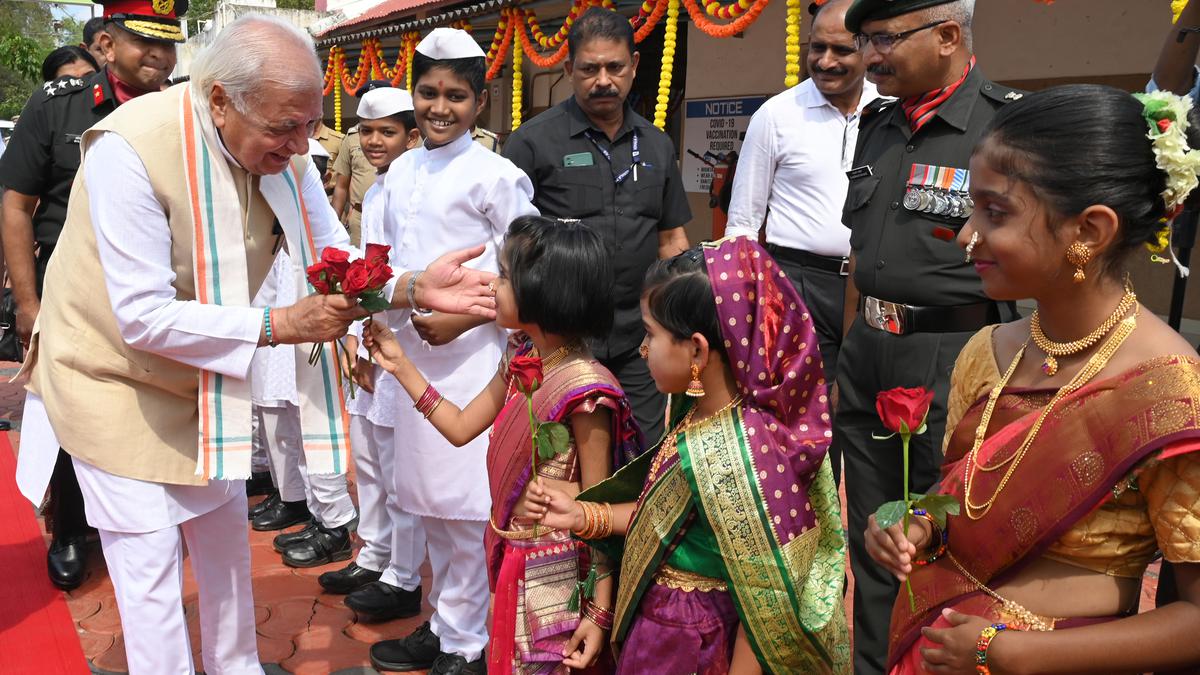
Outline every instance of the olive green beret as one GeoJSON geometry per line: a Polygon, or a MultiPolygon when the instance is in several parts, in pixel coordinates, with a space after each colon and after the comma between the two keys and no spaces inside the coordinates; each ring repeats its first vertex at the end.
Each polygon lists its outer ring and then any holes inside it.
{"type": "Polygon", "coordinates": [[[945,4],[955,0],[856,0],[847,11],[845,22],[846,28],[852,33],[860,33],[863,22],[895,17],[938,5],[945,4]]]}

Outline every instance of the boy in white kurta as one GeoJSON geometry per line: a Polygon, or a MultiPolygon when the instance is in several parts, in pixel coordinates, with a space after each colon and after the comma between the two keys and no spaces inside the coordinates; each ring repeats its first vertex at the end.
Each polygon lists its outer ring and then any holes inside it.
{"type": "MultiPolygon", "coordinates": [[[[486,242],[486,251],[471,266],[497,273],[497,253],[512,219],[534,213],[532,184],[520,169],[471,140],[470,130],[486,101],[484,53],[467,33],[440,27],[420,42],[414,57],[413,73],[415,118],[426,140],[423,147],[407,153],[393,163],[385,178],[384,226],[394,246],[393,265],[400,269],[420,269],[447,250],[486,242]]],[[[425,533],[432,570],[430,601],[435,610],[432,620],[404,639],[380,641],[371,647],[372,664],[380,670],[406,671],[430,669],[430,673],[482,673],[489,594],[482,541],[491,505],[486,472],[487,437],[478,438],[459,449],[452,446],[409,405],[397,405],[396,412],[395,469],[398,502],[401,509],[420,518],[425,533]]],[[[455,316],[410,314],[410,318],[396,334],[405,351],[443,396],[462,407],[492,379],[505,344],[506,334],[494,324],[455,316]]]]}
{"type": "MultiPolygon", "coordinates": [[[[399,384],[367,360],[367,352],[359,347],[354,379],[360,384],[354,396],[347,398],[360,518],[358,533],[364,544],[352,563],[342,569],[322,574],[317,580],[326,591],[349,594],[344,602],[361,616],[380,621],[419,615],[421,598],[419,569],[425,555],[425,537],[418,518],[399,509],[394,480],[394,431],[399,384]]],[[[392,245],[391,264],[398,264],[393,239],[383,227],[383,183],[389,166],[407,150],[420,144],[420,136],[414,121],[412,97],[405,89],[382,87],[363,94],[358,105],[359,135],[364,155],[379,173],[364,197],[361,223],[363,244],[392,245]]],[[[405,312],[394,310],[375,315],[373,321],[385,321],[396,331],[408,318],[405,312]]],[[[347,349],[354,350],[356,338],[347,337],[347,349]]],[[[362,324],[355,324],[354,334],[361,332],[362,324]]]]}

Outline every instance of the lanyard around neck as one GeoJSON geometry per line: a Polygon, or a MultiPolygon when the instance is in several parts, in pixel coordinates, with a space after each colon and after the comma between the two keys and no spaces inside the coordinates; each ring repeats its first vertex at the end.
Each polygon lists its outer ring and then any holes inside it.
{"type": "MultiPolygon", "coordinates": [[[[632,174],[634,183],[638,181],[637,168],[641,164],[640,155],[640,144],[638,131],[636,128],[632,130],[632,160],[630,166],[614,177],[614,184],[619,185],[622,183],[632,174]]],[[[591,129],[587,129],[583,133],[593,144],[609,163],[611,168],[613,161],[610,151],[601,144],[591,129]]]]}

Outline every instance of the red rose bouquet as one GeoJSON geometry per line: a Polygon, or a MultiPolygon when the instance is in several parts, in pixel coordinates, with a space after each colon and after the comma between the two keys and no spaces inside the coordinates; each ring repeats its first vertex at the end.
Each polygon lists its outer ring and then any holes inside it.
{"type": "MultiPolygon", "coordinates": [[[[308,267],[306,271],[308,281],[319,294],[343,294],[358,301],[361,306],[372,313],[390,309],[390,302],[382,296],[384,287],[393,275],[392,268],[388,265],[390,246],[367,243],[363,257],[351,261],[348,252],[330,246],[323,250],[320,261],[308,267]]],[[[321,344],[314,344],[308,363],[313,366],[320,358],[321,344]]],[[[344,344],[334,341],[335,357],[339,344],[345,349],[344,344]]],[[[353,382],[351,378],[351,394],[353,397],[353,382]]]]}
{"type": "MultiPolygon", "coordinates": [[[[883,436],[873,435],[878,440],[889,439],[899,434],[902,443],[904,500],[886,502],[878,508],[875,514],[877,524],[882,531],[899,522],[903,523],[903,529],[906,533],[909,515],[916,511],[922,511],[931,518],[944,530],[947,516],[959,514],[959,506],[953,495],[924,495],[909,492],[909,443],[912,435],[926,433],[926,420],[934,393],[924,388],[897,388],[877,393],[876,409],[884,427],[892,433],[883,436]]],[[[916,610],[910,581],[906,581],[910,604],[916,610]]]]}

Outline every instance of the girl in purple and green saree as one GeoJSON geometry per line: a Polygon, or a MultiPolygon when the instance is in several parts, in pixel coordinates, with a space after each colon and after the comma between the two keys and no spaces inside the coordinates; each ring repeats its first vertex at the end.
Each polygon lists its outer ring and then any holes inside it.
{"type": "Polygon", "coordinates": [[[557,489],[534,487],[547,509],[542,523],[571,531],[621,561],[611,637],[619,651],[618,674],[849,673],[849,643],[842,601],[845,550],[837,492],[826,452],[832,435],[816,335],[803,303],[774,261],[759,245],[745,238],[733,238],[692,250],[653,266],[647,276],[641,307],[647,334],[642,350],[659,390],[676,395],[668,432],[659,446],[574,500],[557,489]]]}
{"type": "Polygon", "coordinates": [[[489,674],[558,675],[595,665],[607,643],[607,628],[588,615],[589,604],[578,607],[577,586],[593,573],[591,604],[611,607],[613,582],[605,562],[565,532],[539,525],[530,513],[526,493],[534,467],[529,403],[517,386],[535,375],[539,385],[532,395],[532,412],[540,422],[562,422],[570,435],[565,452],[537,462],[537,478],[571,494],[600,481],[641,452],[641,439],[627,399],[613,375],[589,355],[584,339],[607,334],[612,316],[612,269],[599,236],[578,221],[560,221],[539,217],[522,217],[512,223],[500,256],[500,276],[495,285],[498,324],[517,331],[495,377],[484,391],[461,410],[438,395],[407,358],[386,326],[372,326],[367,345],[380,365],[397,377],[425,417],[452,442],[465,442],[492,427],[487,459],[493,513],[485,541],[490,585],[495,594],[488,660],[489,674]]]}
{"type": "Polygon", "coordinates": [[[1145,244],[1158,244],[1159,233],[1197,183],[1200,155],[1188,150],[1188,102],[1166,94],[1139,99],[1109,87],[1071,85],[1031,94],[1000,111],[971,161],[971,194],[977,208],[959,236],[979,272],[987,295],[998,300],[1037,299],[1037,311],[1028,319],[983,330],[966,345],[954,369],[940,492],[955,496],[963,509],[941,529],[928,518],[914,517],[906,533],[897,525],[882,532],[872,519],[866,537],[870,554],[899,578],[911,580],[915,609],[903,593],[893,609],[889,661],[891,673],[1085,673],[1196,672],[1200,654],[1200,452],[1200,362],[1188,343],[1138,303],[1124,270],[1126,259],[1145,244]],[[1136,615],[1142,574],[1158,552],[1173,564],[1182,599],[1136,615]],[[1160,136],[1170,136],[1173,148],[1160,148],[1160,136]]]}

